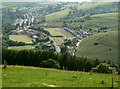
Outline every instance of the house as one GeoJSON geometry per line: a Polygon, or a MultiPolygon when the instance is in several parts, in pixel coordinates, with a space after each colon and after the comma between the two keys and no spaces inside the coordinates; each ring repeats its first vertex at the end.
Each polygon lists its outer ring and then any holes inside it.
{"type": "Polygon", "coordinates": [[[68,41],[68,39],[64,39],[64,41],[68,41]]]}
{"type": "Polygon", "coordinates": [[[36,38],[38,38],[38,36],[34,35],[31,37],[35,39],[36,38]]]}
{"type": "Polygon", "coordinates": [[[73,38],[72,43],[74,44],[76,44],[80,41],[76,38],[73,38]]]}
{"type": "Polygon", "coordinates": [[[48,44],[47,47],[52,47],[54,45],[52,44],[48,44]]]}

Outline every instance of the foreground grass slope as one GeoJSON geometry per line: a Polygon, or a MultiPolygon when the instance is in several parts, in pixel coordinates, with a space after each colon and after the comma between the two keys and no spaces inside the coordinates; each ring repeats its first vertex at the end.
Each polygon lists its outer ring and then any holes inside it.
{"type": "Polygon", "coordinates": [[[27,44],[32,44],[32,39],[25,35],[10,35],[9,38],[11,40],[19,42],[25,42],[27,44]]]}
{"type": "Polygon", "coordinates": [[[111,32],[101,33],[97,34],[84,39],[80,44],[80,45],[76,53],[77,56],[83,56],[87,57],[91,59],[94,59],[99,58],[101,60],[107,60],[105,61],[111,60],[115,62],[118,62],[118,32],[116,31],[109,31],[111,32]]]}
{"type": "Polygon", "coordinates": [[[53,69],[49,69],[34,67],[17,66],[11,66],[13,65],[9,66],[8,67],[7,69],[3,69],[2,78],[3,83],[3,87],[51,87],[48,85],[51,85],[55,87],[111,87],[112,78],[114,78],[114,87],[118,87],[118,75],[107,74],[103,74],[93,73],[92,74],[83,72],[71,71],[65,71],[53,69]],[[101,84],[102,80],[106,83],[105,84],[101,84]]]}

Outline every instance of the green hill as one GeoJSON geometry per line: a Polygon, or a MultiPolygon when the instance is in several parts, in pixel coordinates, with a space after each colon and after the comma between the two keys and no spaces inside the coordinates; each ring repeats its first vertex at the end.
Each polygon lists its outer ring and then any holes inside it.
{"type": "Polygon", "coordinates": [[[101,33],[97,34],[86,38],[81,42],[79,47],[76,53],[77,56],[83,56],[87,57],[91,59],[94,59],[99,58],[101,60],[107,60],[105,61],[111,60],[115,62],[118,62],[118,32],[116,31],[109,31],[111,32],[101,33]]]}
{"type": "MultiPolygon", "coordinates": [[[[101,14],[93,15],[88,17],[82,16],[84,17],[75,17],[77,18],[73,19],[72,20],[74,23],[68,23],[68,26],[71,27],[76,28],[74,27],[79,27],[81,24],[84,30],[84,28],[87,29],[85,28],[89,29],[90,28],[94,30],[95,29],[99,29],[105,27],[107,27],[109,29],[115,29],[113,30],[117,29],[118,25],[118,13],[104,13],[106,14],[101,14]],[[84,22],[81,22],[82,21],[84,22]]],[[[71,19],[70,18],[69,22],[71,20],[71,19]]]]}
{"type": "Polygon", "coordinates": [[[53,69],[33,67],[17,66],[10,66],[10,64],[7,68],[2,70],[2,81],[3,87],[111,87],[112,79],[113,77],[114,79],[114,87],[118,87],[118,75],[108,74],[89,73],[85,72],[71,71],[66,71],[53,69]],[[105,83],[106,84],[102,84],[102,79],[105,83]]]}
{"type": "Polygon", "coordinates": [[[57,12],[47,15],[46,16],[47,21],[52,21],[57,20],[61,18],[65,18],[67,15],[69,11],[69,9],[67,9],[57,12]]]}

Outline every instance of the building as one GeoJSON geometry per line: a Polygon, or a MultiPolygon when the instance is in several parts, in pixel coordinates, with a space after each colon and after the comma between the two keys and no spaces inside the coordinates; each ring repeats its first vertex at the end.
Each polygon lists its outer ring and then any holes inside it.
{"type": "Polygon", "coordinates": [[[35,39],[36,38],[38,38],[38,36],[34,35],[31,37],[35,39]]]}
{"type": "Polygon", "coordinates": [[[80,41],[76,38],[73,38],[72,43],[74,44],[76,44],[80,41]]]}

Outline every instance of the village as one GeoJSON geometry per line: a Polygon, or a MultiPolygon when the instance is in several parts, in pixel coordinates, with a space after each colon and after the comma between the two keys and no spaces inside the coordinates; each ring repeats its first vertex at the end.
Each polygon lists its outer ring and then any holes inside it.
{"type": "MultiPolygon", "coordinates": [[[[29,28],[34,26],[33,23],[35,19],[34,16],[32,16],[31,12],[28,16],[28,14],[24,15],[24,19],[16,19],[15,23],[13,24],[17,26],[17,29],[12,31],[13,33],[22,34],[20,33],[25,34],[30,34],[33,39],[39,38],[39,36],[37,35],[40,31],[44,36],[45,34],[45,37],[41,39],[46,39],[44,38],[48,37],[50,42],[51,41],[54,43],[50,43],[46,45],[46,46],[50,48],[53,47],[54,47],[57,53],[61,53],[61,48],[65,46],[64,43],[68,41],[70,39],[63,39],[63,42],[59,45],[58,45],[52,36],[49,36],[45,33],[39,30],[31,29],[29,28]]],[[[71,40],[71,44],[69,45],[67,45],[67,49],[66,51],[70,54],[74,55],[76,51],[79,46],[81,41],[82,41],[82,39],[91,35],[93,35],[93,33],[91,33],[91,32],[80,29],[79,31],[72,30],[66,27],[57,28],[55,25],[55,27],[53,26],[50,27],[49,25],[49,28],[53,28],[61,29],[63,30],[72,36],[74,38],[71,40]]],[[[45,28],[46,27],[48,28],[47,26],[40,26],[45,28]]],[[[47,23],[43,24],[45,25],[47,23]]],[[[40,42],[37,43],[40,44],[40,42]]]]}

